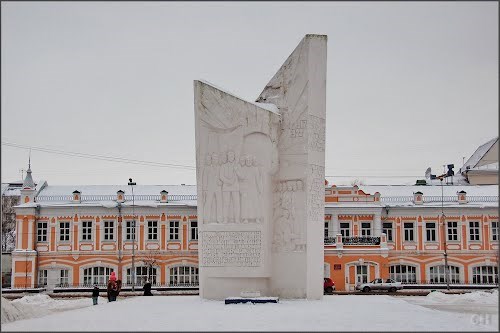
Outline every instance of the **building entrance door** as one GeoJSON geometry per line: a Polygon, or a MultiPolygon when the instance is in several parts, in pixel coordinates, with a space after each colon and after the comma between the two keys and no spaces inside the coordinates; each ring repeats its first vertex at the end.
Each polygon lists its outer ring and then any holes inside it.
{"type": "Polygon", "coordinates": [[[368,265],[357,265],[356,268],[356,284],[358,284],[367,283],[369,280],[369,274],[368,265]]]}

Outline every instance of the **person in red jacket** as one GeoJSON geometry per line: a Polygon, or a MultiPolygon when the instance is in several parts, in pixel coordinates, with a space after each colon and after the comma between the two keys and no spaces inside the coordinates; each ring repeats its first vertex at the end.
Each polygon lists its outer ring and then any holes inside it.
{"type": "Polygon", "coordinates": [[[115,272],[111,272],[110,278],[107,285],[107,292],[108,300],[109,302],[116,301],[116,298],[118,294],[118,285],[116,281],[116,277],[115,272]]]}

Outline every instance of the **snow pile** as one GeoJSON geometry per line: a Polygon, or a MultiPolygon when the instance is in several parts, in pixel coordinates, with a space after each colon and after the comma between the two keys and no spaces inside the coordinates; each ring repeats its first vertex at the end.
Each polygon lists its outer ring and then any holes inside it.
{"type": "MultiPolygon", "coordinates": [[[[45,294],[37,294],[33,295],[28,295],[12,301],[6,299],[2,297],[1,312],[1,324],[18,320],[42,317],[52,313],[81,308],[93,305],[91,297],[74,299],[56,300],[45,294]]],[[[103,303],[107,302],[105,298],[99,297],[98,303],[103,303]]]]}
{"type": "Polygon", "coordinates": [[[480,291],[476,291],[462,294],[446,294],[442,292],[436,291],[431,292],[426,296],[426,300],[432,303],[449,304],[465,304],[463,303],[473,304],[498,305],[498,290],[494,290],[493,292],[480,291]]]}

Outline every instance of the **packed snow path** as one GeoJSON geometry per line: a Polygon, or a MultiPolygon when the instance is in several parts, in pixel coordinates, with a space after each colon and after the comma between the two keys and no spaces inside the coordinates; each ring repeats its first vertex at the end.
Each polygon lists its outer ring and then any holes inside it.
{"type": "MultiPolygon", "coordinates": [[[[2,331],[215,331],[348,331],[496,331],[498,326],[498,315],[488,314],[483,318],[478,318],[483,302],[474,302],[478,305],[476,313],[464,313],[441,311],[411,303],[402,298],[383,295],[334,295],[325,297],[320,301],[292,300],[282,300],[277,304],[243,304],[225,305],[223,301],[205,301],[196,296],[160,296],[146,297],[142,296],[123,299],[110,303],[105,302],[98,305],[48,315],[41,318],[22,320],[2,325],[2,331]]],[[[498,309],[498,301],[489,301],[485,303],[493,303],[498,309]]],[[[431,303],[436,301],[436,297],[428,299],[431,303]]],[[[490,297],[498,297],[498,293],[493,293],[490,297]]],[[[92,300],[88,298],[89,305],[92,300]]]]}

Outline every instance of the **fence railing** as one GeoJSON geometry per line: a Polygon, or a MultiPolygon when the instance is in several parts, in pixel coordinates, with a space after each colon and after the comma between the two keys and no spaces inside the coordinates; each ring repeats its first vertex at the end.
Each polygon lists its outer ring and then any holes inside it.
{"type": "MultiPolygon", "coordinates": [[[[88,201],[92,202],[101,201],[117,201],[117,195],[81,195],[81,201],[88,201]]],[[[35,199],[36,202],[48,202],[69,201],[73,201],[73,196],[71,195],[62,196],[61,194],[57,196],[37,196],[35,199]]],[[[161,195],[125,195],[124,197],[125,201],[161,201],[161,195]]],[[[168,195],[168,202],[177,201],[196,200],[198,195],[168,195]]]]}
{"type": "Polygon", "coordinates": [[[342,241],[344,245],[379,245],[380,243],[380,237],[374,237],[362,236],[360,237],[353,236],[349,237],[342,237],[342,241]]]}
{"type": "Polygon", "coordinates": [[[325,237],[324,240],[324,244],[326,245],[331,244],[335,244],[336,242],[336,237],[325,237]]]}

